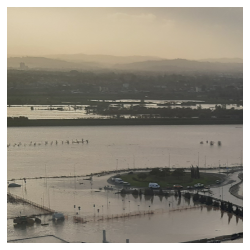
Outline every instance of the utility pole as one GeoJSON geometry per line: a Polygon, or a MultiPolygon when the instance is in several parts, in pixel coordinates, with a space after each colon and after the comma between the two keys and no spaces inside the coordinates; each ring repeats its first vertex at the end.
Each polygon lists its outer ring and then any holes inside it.
{"type": "Polygon", "coordinates": [[[199,151],[198,153],[198,168],[199,166],[199,151]]]}
{"type": "Polygon", "coordinates": [[[49,188],[48,189],[48,197],[49,207],[50,209],[50,201],[49,188]]]}
{"type": "Polygon", "coordinates": [[[169,154],[169,170],[170,168],[170,152],[169,154]]]}
{"type": "Polygon", "coordinates": [[[75,169],[75,165],[74,168],[74,180],[75,192],[76,190],[76,182],[75,169]]]}
{"type": "Polygon", "coordinates": [[[206,155],[205,157],[205,172],[206,170],[206,155]]]}
{"type": "Polygon", "coordinates": [[[242,158],[243,158],[242,155],[242,151],[241,149],[240,162],[241,167],[243,165],[242,162],[243,161],[242,158]]]}

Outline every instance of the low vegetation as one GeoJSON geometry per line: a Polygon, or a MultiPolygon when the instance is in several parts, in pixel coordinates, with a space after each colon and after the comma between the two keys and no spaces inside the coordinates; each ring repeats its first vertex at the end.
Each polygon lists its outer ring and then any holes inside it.
{"type": "Polygon", "coordinates": [[[173,170],[175,171],[170,171],[170,169],[166,168],[163,169],[155,168],[149,172],[133,173],[125,174],[121,176],[122,180],[128,182],[133,186],[138,187],[148,187],[149,182],[157,183],[163,188],[173,187],[173,185],[181,185],[184,187],[189,186],[193,186],[197,183],[201,183],[205,185],[208,185],[215,184],[216,180],[221,179],[221,175],[208,173],[199,173],[199,178],[196,176],[191,176],[191,172],[184,172],[184,170],[180,168],[173,170]]]}

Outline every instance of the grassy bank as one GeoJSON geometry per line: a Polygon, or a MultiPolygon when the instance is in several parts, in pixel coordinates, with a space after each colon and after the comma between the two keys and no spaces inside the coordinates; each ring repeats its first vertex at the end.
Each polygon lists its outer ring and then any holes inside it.
{"type": "Polygon", "coordinates": [[[131,186],[140,187],[147,187],[150,182],[154,183],[158,183],[162,188],[167,187],[172,187],[172,186],[177,184],[182,185],[185,189],[187,185],[188,186],[193,186],[197,183],[201,183],[205,185],[212,185],[216,183],[216,180],[222,180],[222,175],[218,174],[208,173],[200,173],[200,177],[199,179],[195,179],[191,178],[191,174],[190,173],[186,173],[185,172],[183,176],[173,176],[175,175],[171,174],[168,176],[160,176],[150,175],[147,171],[147,174],[145,171],[145,178],[140,178],[141,174],[142,173],[125,174],[120,176],[123,181],[130,182],[131,186]]]}

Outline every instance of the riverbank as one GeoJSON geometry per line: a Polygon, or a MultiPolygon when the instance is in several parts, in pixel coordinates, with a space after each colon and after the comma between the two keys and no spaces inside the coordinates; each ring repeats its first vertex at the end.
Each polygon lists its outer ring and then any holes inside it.
{"type": "Polygon", "coordinates": [[[243,119],[230,118],[220,119],[214,118],[209,119],[191,118],[151,118],[143,119],[145,118],[129,119],[29,119],[26,117],[13,117],[15,118],[7,117],[7,127],[22,127],[45,126],[108,126],[115,125],[113,126],[122,125],[212,125],[235,124],[243,124],[243,119]]]}

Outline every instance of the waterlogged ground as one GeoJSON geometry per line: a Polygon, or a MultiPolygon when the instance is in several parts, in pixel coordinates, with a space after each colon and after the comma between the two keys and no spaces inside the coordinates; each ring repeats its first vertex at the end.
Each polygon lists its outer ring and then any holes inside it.
{"type": "MultiPolygon", "coordinates": [[[[183,197],[179,198],[172,195],[168,197],[161,197],[155,196],[152,198],[138,197],[131,195],[121,196],[116,190],[110,191],[98,190],[108,184],[106,181],[109,176],[104,176],[100,177],[94,177],[92,182],[83,178],[42,179],[30,180],[20,188],[14,188],[7,190],[12,193],[59,211],[64,213],[66,217],[66,221],[55,223],[51,221],[51,216],[41,216],[42,222],[49,223],[48,226],[35,225],[27,228],[14,227],[11,219],[7,219],[8,235],[8,240],[35,236],[52,234],[70,242],[102,242],[102,230],[105,229],[107,233],[107,240],[111,242],[125,242],[127,238],[132,242],[180,242],[241,232],[243,231],[243,223],[241,219],[211,207],[201,207],[200,204],[194,204],[192,200],[187,200],[183,197]],[[89,221],[86,223],[75,223],[73,218],[76,214],[84,220],[89,221]],[[123,217],[123,214],[137,214],[136,216],[123,217]],[[150,211],[154,211],[156,214],[146,214],[150,211]],[[117,214],[121,218],[114,219],[117,214]],[[110,217],[110,219],[100,220],[100,219],[110,217]]],[[[17,205],[15,213],[12,207],[8,205],[8,218],[14,215],[18,215],[18,211],[22,205],[17,205]]],[[[26,208],[21,211],[23,215],[26,210],[27,215],[34,213],[26,208]]]]}

